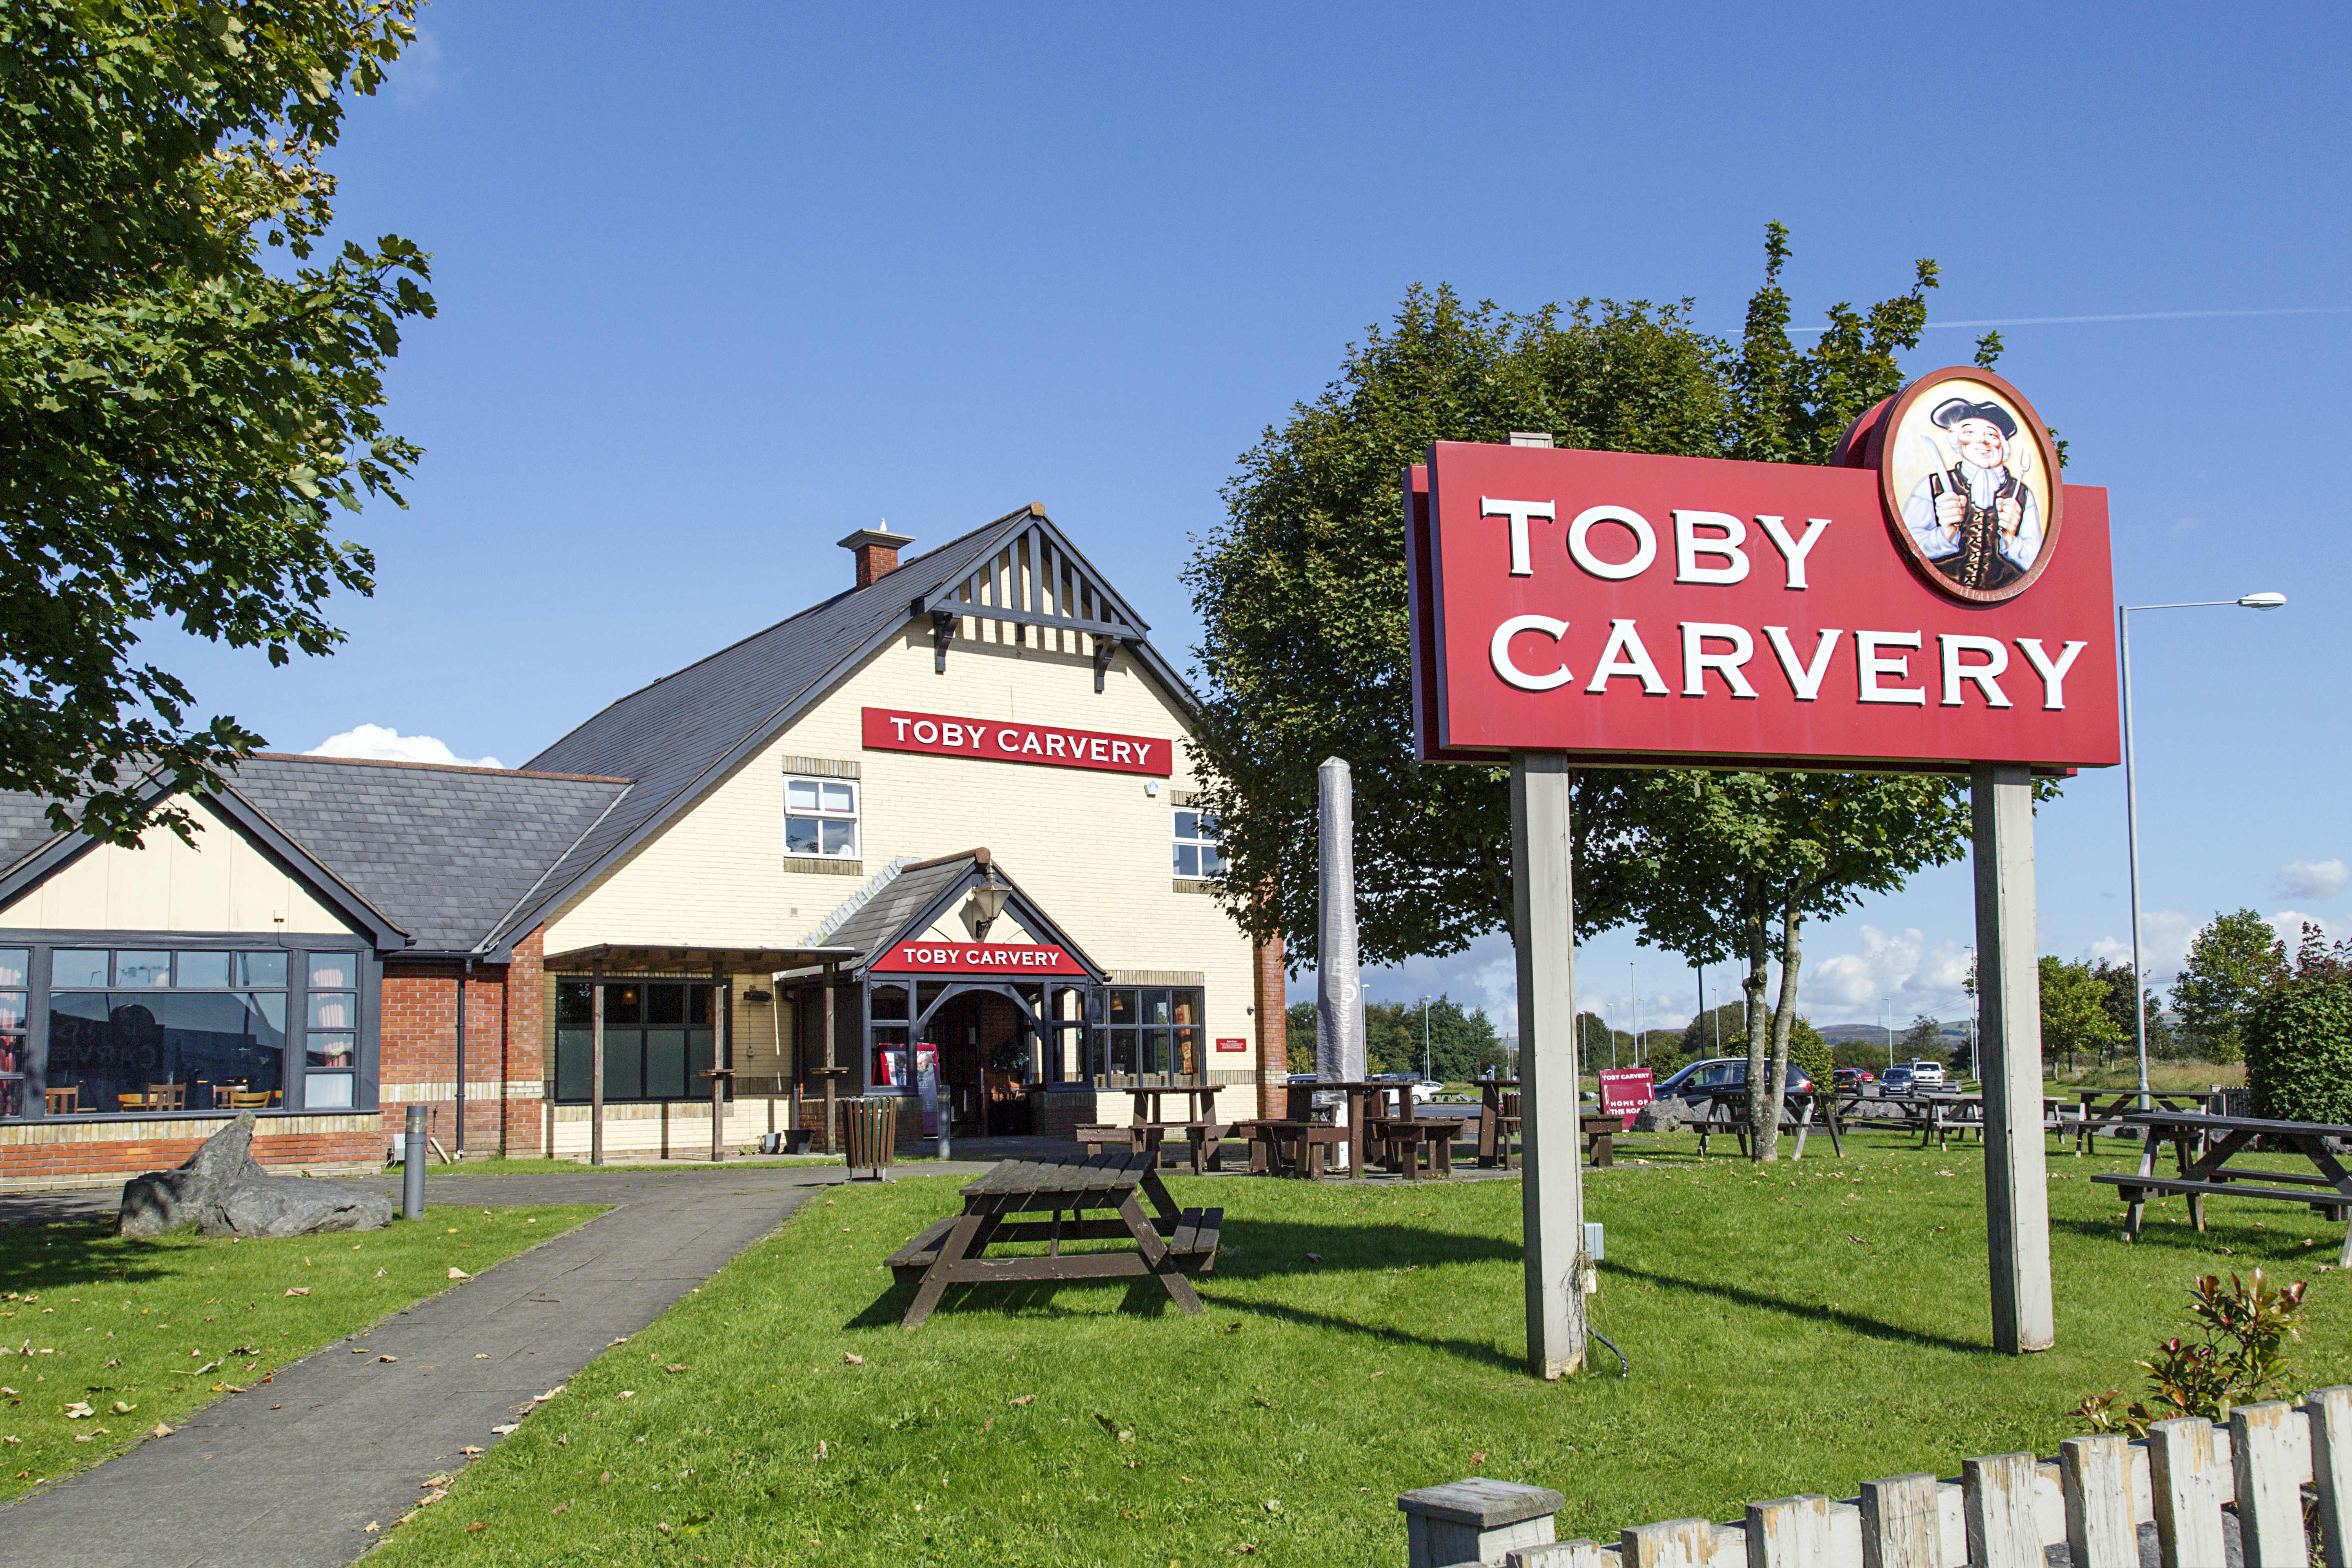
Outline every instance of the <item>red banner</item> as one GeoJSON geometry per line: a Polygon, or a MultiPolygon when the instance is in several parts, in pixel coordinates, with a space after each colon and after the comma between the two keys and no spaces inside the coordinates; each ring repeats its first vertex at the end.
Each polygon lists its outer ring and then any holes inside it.
{"type": "Polygon", "coordinates": [[[1047,974],[1086,977],[1089,972],[1070,954],[1059,946],[999,943],[944,943],[910,942],[897,944],[885,957],[871,966],[874,972],[999,975],[1003,974],[1047,974]]]}
{"type": "Polygon", "coordinates": [[[1172,740],[1094,731],[1069,727],[961,717],[869,707],[863,710],[863,742],[866,748],[952,755],[1168,777],[1172,773],[1172,740]]]}
{"type": "Polygon", "coordinates": [[[2063,486],[2063,535],[2053,526],[2026,583],[1998,603],[1961,598],[1897,536],[1876,469],[1729,461],[1582,450],[1435,443],[1428,468],[1414,468],[1407,497],[1417,729],[1426,761],[1488,760],[1513,750],[1574,752],[1591,761],[1651,766],[1681,761],[1762,766],[1895,765],[1961,772],[1972,762],[2022,763],[2045,769],[2110,765],[2119,761],[2112,584],[2105,489],[2063,486]]]}

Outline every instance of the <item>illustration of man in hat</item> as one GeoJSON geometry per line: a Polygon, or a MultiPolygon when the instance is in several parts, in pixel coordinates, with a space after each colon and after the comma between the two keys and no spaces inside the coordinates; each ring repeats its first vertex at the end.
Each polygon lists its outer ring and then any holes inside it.
{"type": "Polygon", "coordinates": [[[1949,433],[1954,457],[1950,461],[1940,444],[1922,431],[1921,437],[1936,450],[1937,463],[1914,488],[1903,509],[1904,521],[1927,559],[1942,573],[1967,588],[1997,589],[2013,584],[2032,566],[2042,546],[2042,527],[2036,499],[2025,480],[2032,463],[2032,443],[2014,441],[2020,431],[2014,416],[1996,403],[1952,396],[1937,405],[1928,415],[1932,424],[1949,433]]]}

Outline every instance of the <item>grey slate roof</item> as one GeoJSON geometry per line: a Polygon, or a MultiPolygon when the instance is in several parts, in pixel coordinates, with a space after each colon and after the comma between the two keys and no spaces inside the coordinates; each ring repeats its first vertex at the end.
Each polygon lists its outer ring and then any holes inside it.
{"type": "Polygon", "coordinates": [[[852,967],[870,965],[929,904],[975,869],[975,856],[969,852],[907,868],[826,938],[828,945],[855,949],[860,955],[852,967]]]}
{"type": "MultiPolygon", "coordinates": [[[[551,777],[542,773],[265,753],[247,760],[231,777],[234,796],[407,937],[415,952],[490,952],[515,931],[509,919],[538,889],[557,879],[587,829],[629,790],[625,780],[551,777]]],[[[43,820],[44,799],[31,795],[0,794],[0,867],[13,871],[61,838],[43,820]]]]}
{"type": "MultiPolygon", "coordinates": [[[[519,917],[517,930],[684,809],[707,785],[795,719],[856,665],[908,625],[913,601],[950,592],[1029,530],[1048,530],[1058,550],[1069,547],[1038,509],[1025,507],[903,563],[870,586],[836,595],[617,700],[524,764],[534,771],[627,776],[636,787],[519,917]]],[[[1139,637],[1130,639],[1131,653],[1188,707],[1195,700],[1181,677],[1139,637]]]]}
{"type": "Polygon", "coordinates": [[[235,793],[320,860],[426,951],[465,952],[512,932],[506,921],[533,892],[562,874],[560,862],[630,786],[614,780],[548,776],[544,773],[266,754],[247,761],[234,776],[235,793]]]}

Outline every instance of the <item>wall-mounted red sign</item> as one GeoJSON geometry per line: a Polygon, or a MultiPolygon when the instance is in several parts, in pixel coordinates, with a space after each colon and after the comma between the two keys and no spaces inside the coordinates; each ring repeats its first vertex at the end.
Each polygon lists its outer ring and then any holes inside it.
{"type": "Polygon", "coordinates": [[[1244,1037],[1218,1037],[1215,1041],[1215,1050],[1223,1052],[1235,1052],[1245,1051],[1248,1047],[1248,1040],[1244,1037]]]}
{"type": "Polygon", "coordinates": [[[1603,765],[1874,766],[1963,771],[1974,761],[2052,768],[2111,765],[2119,760],[2106,496],[2104,489],[2053,485],[2038,421],[1998,378],[1959,370],[1924,379],[1870,435],[1868,449],[1901,483],[1873,467],[1822,467],[1441,442],[1407,482],[1416,729],[1426,761],[1487,761],[1514,750],[1570,752],[1603,765]]]}
{"type": "Polygon", "coordinates": [[[1048,945],[998,943],[950,943],[910,942],[898,943],[871,967],[874,972],[987,975],[1020,974],[1087,976],[1087,970],[1063,947],[1048,945]]]}
{"type": "Polygon", "coordinates": [[[863,709],[863,745],[869,748],[1127,773],[1163,777],[1172,774],[1172,740],[1087,731],[1071,727],[926,713],[869,707],[863,709]]]}

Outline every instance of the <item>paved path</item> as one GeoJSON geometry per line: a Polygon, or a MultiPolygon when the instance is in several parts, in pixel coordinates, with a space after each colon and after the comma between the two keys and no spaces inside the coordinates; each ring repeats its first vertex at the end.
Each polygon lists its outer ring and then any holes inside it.
{"type": "MultiPolygon", "coordinates": [[[[191,1415],[176,1433],[0,1509],[0,1558],[16,1564],[68,1564],[85,1568],[340,1568],[381,1538],[363,1532],[370,1521],[389,1523],[419,1495],[418,1482],[458,1461],[461,1447],[496,1442],[489,1431],[603,1353],[614,1337],[634,1333],[845,1173],[841,1166],[745,1167],[719,1170],[431,1177],[427,1202],[441,1205],[614,1203],[614,1209],[363,1332],[370,1349],[399,1358],[393,1365],[349,1353],[347,1340],[278,1372],[273,1382],[220,1400],[191,1415]]],[[[62,1217],[111,1211],[113,1193],[7,1199],[0,1218],[62,1217]]],[[[985,1164],[928,1162],[898,1167],[904,1175],[979,1173],[985,1164]]]]}

